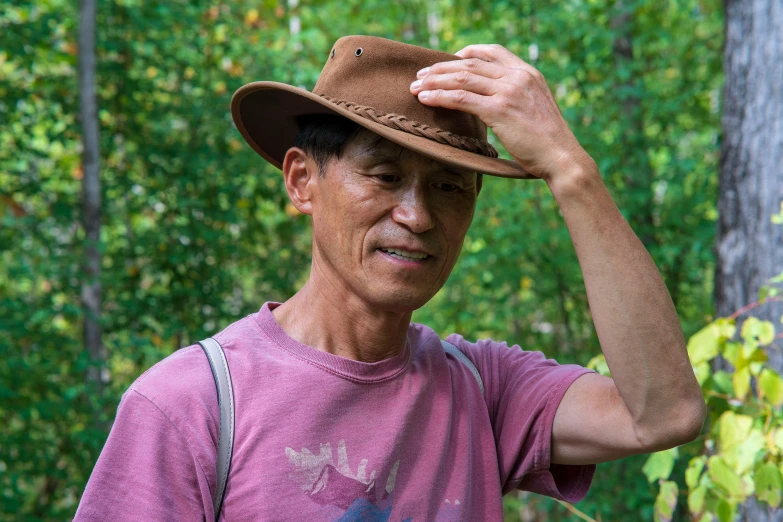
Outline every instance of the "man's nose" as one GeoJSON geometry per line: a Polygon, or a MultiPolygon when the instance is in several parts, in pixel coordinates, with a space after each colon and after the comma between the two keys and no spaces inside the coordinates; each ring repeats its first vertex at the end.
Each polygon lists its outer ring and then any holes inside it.
{"type": "Polygon", "coordinates": [[[429,202],[427,197],[425,188],[420,183],[411,183],[402,192],[400,200],[394,209],[392,215],[394,221],[404,226],[415,233],[422,233],[433,228],[434,222],[429,202]]]}

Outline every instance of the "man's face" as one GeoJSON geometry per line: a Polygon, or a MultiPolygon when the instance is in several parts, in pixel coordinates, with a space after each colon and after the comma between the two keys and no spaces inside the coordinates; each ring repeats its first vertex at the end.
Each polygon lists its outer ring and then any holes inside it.
{"type": "Polygon", "coordinates": [[[322,176],[313,177],[311,193],[314,249],[314,269],[320,279],[327,279],[330,291],[344,291],[370,304],[379,311],[410,312],[424,305],[445,283],[457,259],[474,213],[477,194],[476,173],[447,167],[421,155],[400,147],[369,132],[363,132],[344,149],[340,158],[334,158],[326,165],[322,176]]]}

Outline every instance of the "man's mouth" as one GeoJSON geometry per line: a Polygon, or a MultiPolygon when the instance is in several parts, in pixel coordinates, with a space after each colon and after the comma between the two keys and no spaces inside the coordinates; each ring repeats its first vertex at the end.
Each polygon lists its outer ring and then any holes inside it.
{"type": "Polygon", "coordinates": [[[430,257],[428,254],[421,252],[413,252],[400,249],[384,248],[379,248],[379,250],[387,254],[400,259],[408,261],[421,261],[430,257]]]}

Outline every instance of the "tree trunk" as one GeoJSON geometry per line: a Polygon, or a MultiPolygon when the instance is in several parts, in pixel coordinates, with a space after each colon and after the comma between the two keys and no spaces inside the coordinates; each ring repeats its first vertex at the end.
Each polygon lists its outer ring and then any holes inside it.
{"type": "MultiPolygon", "coordinates": [[[[767,279],[783,270],[783,227],[771,224],[770,215],[779,212],[783,193],[783,41],[780,30],[783,25],[783,4],[778,0],[725,0],[725,36],[724,65],[725,77],[719,188],[715,289],[716,312],[720,316],[728,316],[743,306],[758,300],[758,291],[767,279]]],[[[767,505],[751,501],[741,508],[741,520],[758,522],[783,521],[783,510],[770,511],[767,505]]],[[[753,315],[774,322],[779,331],[783,304],[774,301],[752,310],[753,315]]],[[[783,370],[783,359],[779,350],[769,349],[770,364],[779,371],[783,370]]]]}
{"type": "Polygon", "coordinates": [[[99,132],[95,74],[96,65],[95,50],[95,36],[96,4],[95,0],[81,0],[80,16],[78,56],[78,65],[80,96],[80,111],[83,145],[82,155],[83,225],[85,231],[84,270],[81,292],[81,297],[84,314],[83,334],[85,346],[92,363],[87,374],[88,380],[96,385],[100,391],[102,387],[102,371],[106,357],[102,342],[100,322],[101,300],[100,269],[101,258],[100,251],[101,194],[99,172],[99,132]]]}

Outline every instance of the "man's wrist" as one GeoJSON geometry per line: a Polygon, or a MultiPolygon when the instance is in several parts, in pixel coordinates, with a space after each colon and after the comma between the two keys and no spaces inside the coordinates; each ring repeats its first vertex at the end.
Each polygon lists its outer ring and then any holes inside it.
{"type": "Polygon", "coordinates": [[[596,163],[583,148],[573,154],[565,155],[552,164],[549,175],[546,179],[546,182],[555,196],[564,195],[564,196],[573,191],[583,192],[590,184],[596,180],[600,180],[600,174],[596,163]]]}

